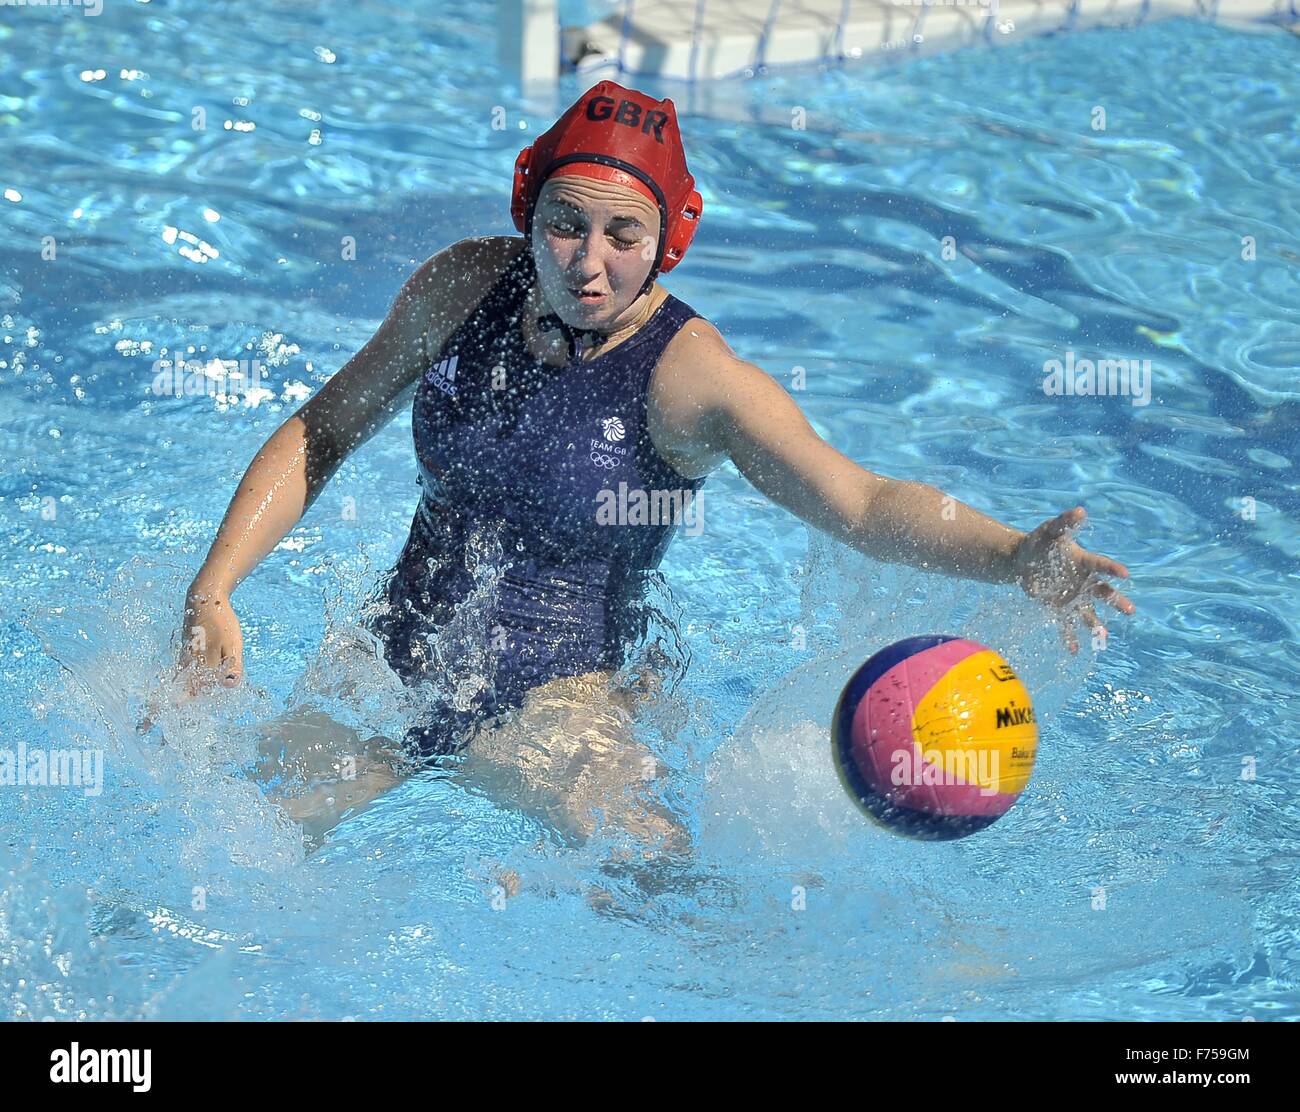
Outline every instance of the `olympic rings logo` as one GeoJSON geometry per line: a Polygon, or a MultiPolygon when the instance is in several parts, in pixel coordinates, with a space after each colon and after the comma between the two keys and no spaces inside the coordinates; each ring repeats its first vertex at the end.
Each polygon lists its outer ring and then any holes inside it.
{"type": "Polygon", "coordinates": [[[590,453],[590,460],[597,466],[607,470],[611,470],[619,465],[620,461],[616,458],[605,454],[594,451],[590,453]]]}

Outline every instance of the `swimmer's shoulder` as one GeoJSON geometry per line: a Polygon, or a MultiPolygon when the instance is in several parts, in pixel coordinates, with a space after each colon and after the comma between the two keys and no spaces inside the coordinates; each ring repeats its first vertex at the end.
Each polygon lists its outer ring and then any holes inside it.
{"type": "Polygon", "coordinates": [[[694,479],[708,474],[728,458],[725,449],[719,445],[710,418],[722,408],[726,398],[745,386],[755,375],[768,377],[765,372],[737,356],[718,329],[702,316],[687,319],[665,347],[651,377],[647,407],[651,439],[662,454],[681,474],[694,479]]]}
{"type": "Polygon", "coordinates": [[[411,291],[413,311],[419,313],[425,321],[423,340],[425,352],[436,352],[475,309],[505,269],[518,257],[526,242],[523,236],[486,236],[462,239],[439,251],[425,260],[408,281],[407,288],[411,291]]]}

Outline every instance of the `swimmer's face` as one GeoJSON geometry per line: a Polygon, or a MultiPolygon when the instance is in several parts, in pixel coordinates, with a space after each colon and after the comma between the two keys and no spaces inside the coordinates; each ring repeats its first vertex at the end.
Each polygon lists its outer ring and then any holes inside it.
{"type": "Polygon", "coordinates": [[[635,301],[653,265],[660,227],[659,209],[648,198],[627,186],[573,175],[548,179],[541,191],[533,219],[532,246],[542,292],[550,306],[568,323],[576,327],[612,330],[635,301]]]}

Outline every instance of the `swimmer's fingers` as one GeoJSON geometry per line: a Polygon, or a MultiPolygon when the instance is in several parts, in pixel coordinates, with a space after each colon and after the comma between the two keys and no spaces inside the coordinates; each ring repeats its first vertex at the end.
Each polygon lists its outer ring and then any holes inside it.
{"type": "Polygon", "coordinates": [[[1122,614],[1131,615],[1136,611],[1135,604],[1108,583],[1100,582],[1093,585],[1090,589],[1090,593],[1095,597],[1111,606],[1122,614]]]}
{"type": "Polygon", "coordinates": [[[187,599],[184,615],[185,622],[182,635],[182,642],[173,678],[181,681],[175,692],[181,698],[191,698],[197,696],[204,688],[202,672],[206,664],[209,631],[200,616],[201,604],[192,599],[187,599]]]}
{"type": "Polygon", "coordinates": [[[237,631],[232,644],[222,646],[221,662],[217,671],[219,682],[224,686],[231,687],[236,686],[243,680],[242,640],[237,631]]]}
{"type": "MultiPolygon", "coordinates": [[[[1064,643],[1072,655],[1077,654],[1080,646],[1075,629],[1076,613],[1062,611],[1057,611],[1056,618],[1064,643]]],[[[1094,638],[1100,635],[1104,646],[1104,639],[1109,633],[1093,606],[1089,604],[1082,604],[1077,609],[1077,618],[1094,638]]]]}
{"type": "Polygon", "coordinates": [[[1074,627],[1074,615],[1057,611],[1055,618],[1057,625],[1062,637],[1063,642],[1068,650],[1073,655],[1078,653],[1079,643],[1074,627]]]}
{"type": "Polygon", "coordinates": [[[1086,510],[1081,506],[1076,506],[1041,524],[1032,534],[1044,545],[1059,541],[1067,537],[1087,521],[1086,510]]]}
{"type": "Polygon", "coordinates": [[[198,684],[198,689],[191,687],[191,694],[197,694],[199,690],[208,690],[213,686],[232,687],[237,686],[243,679],[242,645],[238,644],[229,645],[223,644],[219,648],[216,655],[218,662],[214,666],[203,663],[198,667],[190,670],[191,684],[198,684]]]}
{"type": "Polygon", "coordinates": [[[186,654],[178,664],[172,676],[171,698],[174,705],[201,695],[212,688],[211,671],[204,662],[201,656],[194,654],[186,654]]]}
{"type": "Polygon", "coordinates": [[[195,626],[189,633],[180,653],[173,677],[173,693],[175,698],[182,700],[196,697],[211,686],[210,669],[207,663],[207,643],[206,630],[201,626],[195,626]]]}
{"type": "Polygon", "coordinates": [[[233,687],[238,685],[243,678],[242,655],[242,645],[220,645],[215,655],[219,663],[213,665],[208,663],[207,653],[191,652],[183,654],[175,675],[180,682],[177,693],[181,699],[195,698],[217,686],[233,687]]]}
{"type": "Polygon", "coordinates": [[[1079,615],[1086,628],[1095,636],[1100,635],[1104,638],[1107,634],[1105,627],[1092,605],[1086,604],[1079,607],[1079,615]]]}
{"type": "Polygon", "coordinates": [[[137,732],[141,734],[147,734],[153,727],[155,721],[161,709],[161,699],[159,689],[153,689],[146,694],[144,713],[137,725],[137,732]]]}
{"type": "Polygon", "coordinates": [[[178,704],[210,693],[219,687],[234,688],[242,682],[242,668],[228,658],[224,658],[218,667],[196,662],[177,672],[173,689],[173,704],[178,704]]]}
{"type": "Polygon", "coordinates": [[[1080,549],[1080,562],[1084,569],[1096,575],[1126,579],[1130,577],[1129,571],[1125,566],[1110,558],[1099,554],[1080,549]]]}

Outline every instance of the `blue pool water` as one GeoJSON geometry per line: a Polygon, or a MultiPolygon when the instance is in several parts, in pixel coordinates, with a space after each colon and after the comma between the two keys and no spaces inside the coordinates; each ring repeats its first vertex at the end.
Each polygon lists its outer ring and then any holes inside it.
{"type": "Polygon", "coordinates": [[[598,879],[634,909],[646,898],[600,870],[609,842],[565,849],[520,811],[434,773],[404,783],[307,857],[298,831],[243,772],[256,726],[296,702],[379,733],[402,718],[389,685],[338,648],[366,590],[397,554],[419,492],[405,413],[345,465],[304,521],[237,592],[249,683],[174,712],[165,749],[134,726],[171,653],[181,601],[243,469],[272,430],[365,341],[416,262],[464,235],[509,233],[508,176],[516,151],[564,106],[521,103],[495,69],[490,3],[439,4],[436,19],[396,4],[117,4],[98,18],[7,8],[0,20],[0,492],[3,745],[101,748],[107,767],[103,793],[0,786],[0,989],[5,1017],[1183,1018],[1287,1019],[1300,1015],[1296,775],[1300,408],[1300,41],[1284,33],[1248,34],[1185,21],[1043,39],[929,59],[761,77],[713,96],[641,84],[678,98],[707,213],[692,253],[666,284],[718,324],[737,351],[789,384],[805,368],[800,404],[821,433],[866,468],[926,481],[1020,528],[1081,502],[1092,516],[1082,543],[1128,564],[1138,616],[1111,620],[1108,646],[1070,658],[1038,609],[1012,592],[878,565],[810,533],[726,466],[707,482],[707,529],[670,550],[658,599],[679,680],[640,730],[673,771],[671,798],[697,838],[696,861],[637,912],[595,911],[585,892],[598,879]],[[830,771],[827,725],[841,685],[866,655],[897,637],[954,632],[1001,647],[1034,693],[1042,731],[1038,768],[1021,803],[989,831],[958,843],[913,844],[867,826],[830,771]],[[267,362],[268,392],[257,405],[151,395],[152,361],[175,354],[267,362]],[[1042,366],[1067,354],[1152,360],[1152,400],[1045,396],[1042,366]],[[503,862],[524,880],[518,896],[493,891],[503,862]]]}

